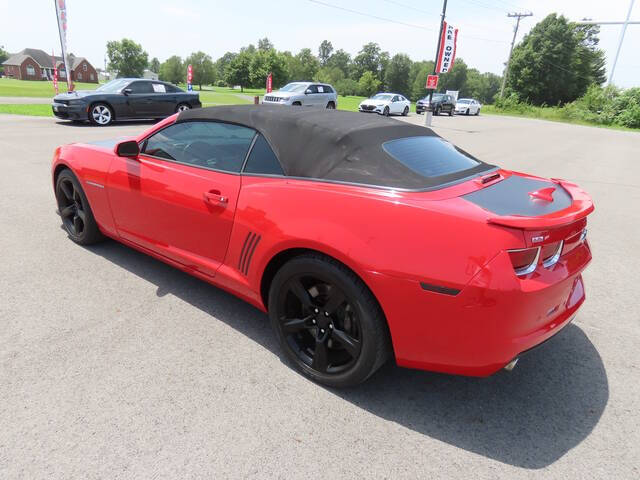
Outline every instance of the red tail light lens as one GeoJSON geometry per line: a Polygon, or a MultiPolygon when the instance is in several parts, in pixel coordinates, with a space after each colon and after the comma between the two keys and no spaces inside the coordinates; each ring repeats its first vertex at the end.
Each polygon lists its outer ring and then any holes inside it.
{"type": "Polygon", "coordinates": [[[537,265],[540,254],[540,247],[536,247],[534,248],[512,250],[508,251],[511,261],[515,271],[516,275],[526,275],[533,272],[537,265]]]}
{"type": "Polygon", "coordinates": [[[553,266],[558,260],[561,254],[563,245],[563,241],[559,241],[542,246],[540,256],[542,258],[543,266],[546,268],[553,266]]]}

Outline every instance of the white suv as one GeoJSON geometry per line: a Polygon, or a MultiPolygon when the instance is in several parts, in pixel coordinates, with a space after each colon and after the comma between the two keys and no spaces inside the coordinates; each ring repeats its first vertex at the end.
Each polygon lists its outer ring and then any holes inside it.
{"type": "Polygon", "coordinates": [[[264,104],[278,104],[283,105],[306,106],[333,109],[337,108],[337,95],[335,89],[330,85],[321,83],[307,82],[294,82],[286,85],[279,90],[275,92],[265,94],[263,101],[264,104]]]}

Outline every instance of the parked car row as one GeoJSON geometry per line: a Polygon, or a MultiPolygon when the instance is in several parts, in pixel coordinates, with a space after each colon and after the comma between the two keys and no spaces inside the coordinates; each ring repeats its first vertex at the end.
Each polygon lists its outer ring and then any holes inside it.
{"type": "MultiPolygon", "coordinates": [[[[88,121],[99,126],[106,126],[117,120],[140,119],[161,119],[185,110],[202,107],[197,92],[186,92],[172,84],[160,81],[134,78],[120,78],[107,83],[92,91],[77,91],[56,95],[53,100],[52,107],[53,114],[59,118],[79,122],[88,121]]],[[[338,104],[338,96],[334,87],[326,83],[312,82],[291,82],[275,92],[266,94],[263,98],[263,104],[271,104],[336,109],[338,104]]],[[[359,104],[358,111],[364,113],[375,113],[386,116],[395,115],[408,116],[412,103],[400,93],[383,92],[372,96],[359,104]]],[[[443,113],[453,114],[479,115],[481,104],[474,99],[454,99],[450,94],[434,94],[432,100],[434,116],[443,113]]],[[[416,113],[420,114],[428,110],[429,104],[429,96],[416,101],[416,113]]]]}

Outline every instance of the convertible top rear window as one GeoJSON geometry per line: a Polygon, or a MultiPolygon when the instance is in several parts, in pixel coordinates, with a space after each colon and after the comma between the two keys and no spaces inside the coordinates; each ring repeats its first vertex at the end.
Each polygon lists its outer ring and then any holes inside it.
{"type": "Polygon", "coordinates": [[[443,139],[435,136],[415,136],[388,141],[383,144],[383,149],[394,158],[419,175],[429,178],[438,177],[471,169],[478,166],[480,162],[443,139]]]}

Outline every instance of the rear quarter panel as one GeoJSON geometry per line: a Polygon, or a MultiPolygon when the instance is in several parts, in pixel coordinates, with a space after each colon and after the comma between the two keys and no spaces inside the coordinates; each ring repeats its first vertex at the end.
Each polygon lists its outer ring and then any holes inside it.
{"type": "MultiPolygon", "coordinates": [[[[271,259],[284,250],[295,248],[313,249],[334,257],[352,269],[367,284],[379,301],[388,319],[393,337],[405,319],[396,318],[385,307],[404,292],[384,287],[384,278],[404,279],[406,288],[421,290],[420,281],[461,290],[501,249],[523,246],[523,232],[487,225],[482,215],[467,214],[468,202],[453,197],[431,201],[416,201],[413,194],[301,180],[252,177],[243,177],[243,184],[239,198],[234,227],[225,264],[236,272],[245,240],[250,232],[260,233],[261,239],[244,282],[259,302],[261,276],[271,259]]],[[[447,312],[433,312],[434,317],[447,312]]]]}

